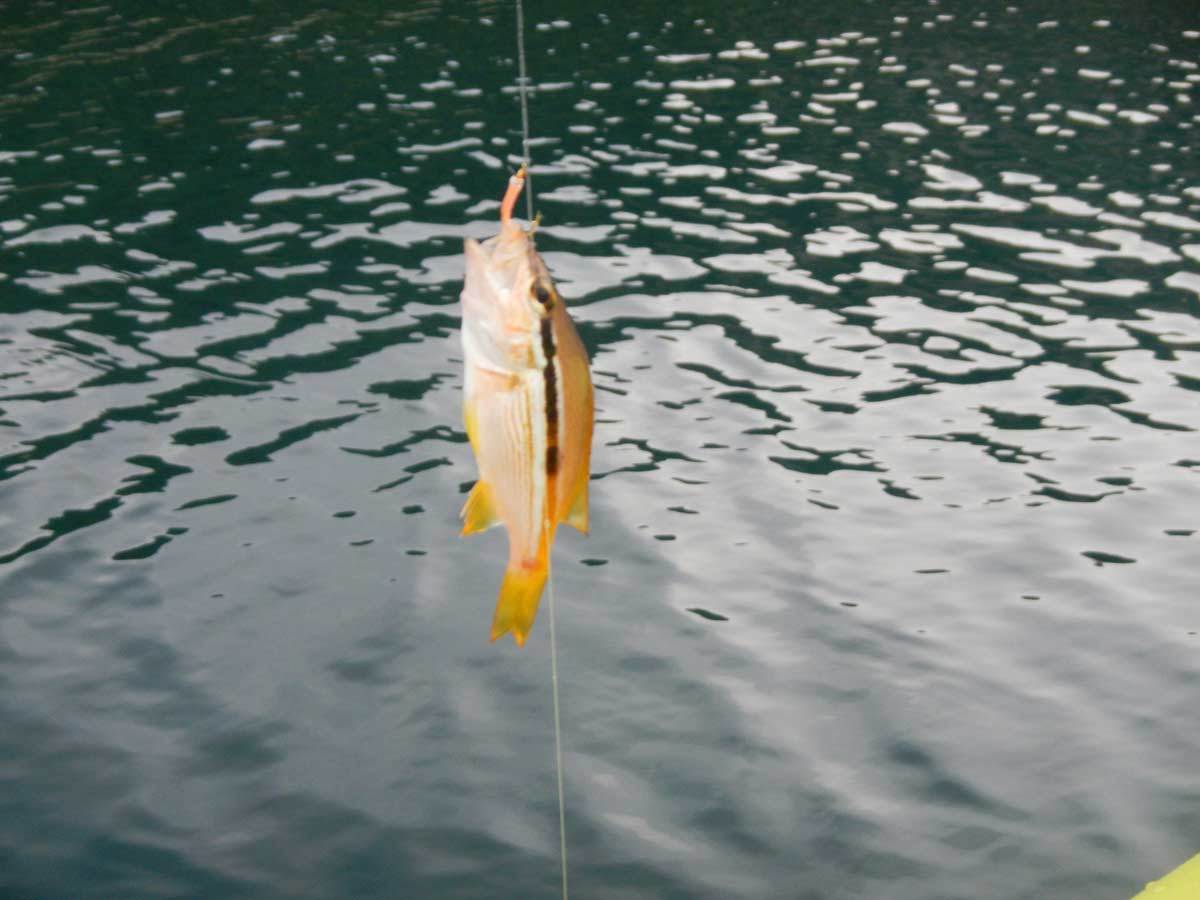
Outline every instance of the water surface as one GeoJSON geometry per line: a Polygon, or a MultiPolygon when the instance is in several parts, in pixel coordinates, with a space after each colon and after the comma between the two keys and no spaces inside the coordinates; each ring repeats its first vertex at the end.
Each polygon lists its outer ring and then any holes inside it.
{"type": "MultiPolygon", "coordinates": [[[[1195,138],[1200,24],[1186,4],[1047,3],[976,8],[928,3],[610,8],[579,2],[527,7],[539,244],[592,352],[598,403],[590,537],[562,534],[555,554],[572,882],[578,896],[622,898],[1123,898],[1196,851],[1200,839],[1197,568],[1200,489],[1200,189],[1195,138]]],[[[461,425],[460,240],[490,234],[520,142],[509,4],[118,3],[81,6],[50,0],[0,8],[0,727],[0,893],[16,898],[557,897],[558,843],[545,615],[524,650],[486,641],[505,545],[499,532],[459,541],[455,516],[475,473],[461,425]]]]}

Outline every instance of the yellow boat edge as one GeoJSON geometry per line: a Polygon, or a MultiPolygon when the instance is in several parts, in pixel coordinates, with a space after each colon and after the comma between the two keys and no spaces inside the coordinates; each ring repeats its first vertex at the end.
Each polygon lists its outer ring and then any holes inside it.
{"type": "Polygon", "coordinates": [[[1200,896],[1200,853],[1158,880],[1149,882],[1132,900],[1198,900],[1200,896]]]}

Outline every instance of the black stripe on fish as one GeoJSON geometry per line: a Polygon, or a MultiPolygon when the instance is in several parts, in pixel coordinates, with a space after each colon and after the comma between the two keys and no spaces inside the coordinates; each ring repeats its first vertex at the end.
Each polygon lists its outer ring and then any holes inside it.
{"type": "Polygon", "coordinates": [[[555,365],[556,350],[553,331],[552,319],[548,316],[540,320],[542,349],[545,365],[543,370],[546,424],[546,444],[545,465],[547,477],[554,477],[558,470],[558,422],[559,418],[557,381],[558,377],[555,365]]]}

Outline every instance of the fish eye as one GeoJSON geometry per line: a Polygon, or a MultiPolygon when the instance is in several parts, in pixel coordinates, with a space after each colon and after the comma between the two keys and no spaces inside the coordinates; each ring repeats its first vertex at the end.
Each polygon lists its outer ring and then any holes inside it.
{"type": "Polygon", "coordinates": [[[552,306],[553,294],[544,284],[536,283],[533,289],[533,293],[537,302],[548,309],[552,306]]]}

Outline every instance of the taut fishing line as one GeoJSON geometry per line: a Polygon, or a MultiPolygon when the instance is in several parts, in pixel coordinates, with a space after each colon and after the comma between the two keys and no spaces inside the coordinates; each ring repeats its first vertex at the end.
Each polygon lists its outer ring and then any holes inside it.
{"type": "Polygon", "coordinates": [[[533,189],[530,168],[530,154],[529,150],[530,136],[528,105],[528,80],[524,39],[524,17],[522,0],[516,0],[517,36],[519,75],[519,91],[523,133],[522,148],[522,161],[526,174],[525,192],[528,222],[533,223],[533,189]]]}
{"type": "Polygon", "coordinates": [[[556,643],[555,600],[554,593],[552,560],[548,560],[548,599],[550,627],[551,658],[556,767],[560,833],[560,849],[562,868],[562,891],[564,900],[568,898],[567,869],[567,856],[565,826],[565,814],[561,741],[556,643]]]}
{"type": "MultiPolygon", "coordinates": [[[[547,564],[547,587],[550,624],[551,668],[556,771],[559,823],[560,851],[563,900],[568,900],[568,873],[565,825],[565,811],[561,741],[561,728],[558,677],[556,632],[556,609],[553,579],[552,550],[551,544],[547,564]]],[[[524,17],[522,0],[516,0],[517,37],[519,76],[519,90],[522,124],[522,161],[525,174],[525,192],[527,211],[527,218],[532,228],[533,218],[533,194],[529,146],[530,136],[528,105],[528,80],[524,36],[524,17]]]]}

